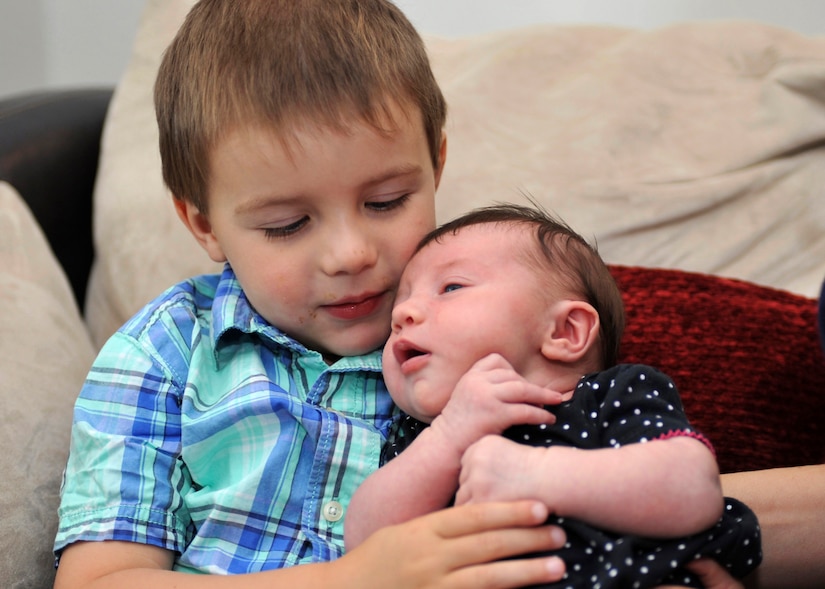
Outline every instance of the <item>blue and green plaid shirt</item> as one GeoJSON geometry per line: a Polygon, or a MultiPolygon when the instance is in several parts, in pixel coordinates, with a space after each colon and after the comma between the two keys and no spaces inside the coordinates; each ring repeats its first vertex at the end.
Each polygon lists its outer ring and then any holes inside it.
{"type": "Polygon", "coordinates": [[[380,449],[396,412],[381,378],[380,352],[342,359],[332,365],[267,323],[249,305],[232,270],[227,266],[222,275],[201,276],[178,284],[140,312],[106,343],[95,361],[76,404],[70,453],[64,483],[55,551],[77,541],[121,540],[154,545],[178,552],[175,569],[208,573],[244,573],[336,558],[343,553],[343,513],[356,487],[378,467],[380,449]]]}

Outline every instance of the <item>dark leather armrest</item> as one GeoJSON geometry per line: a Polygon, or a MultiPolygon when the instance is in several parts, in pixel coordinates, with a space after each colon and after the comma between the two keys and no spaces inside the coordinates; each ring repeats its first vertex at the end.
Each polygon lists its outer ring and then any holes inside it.
{"type": "Polygon", "coordinates": [[[101,133],[107,109],[113,90],[109,88],[35,92],[0,100],[0,179],[13,185],[27,203],[43,229],[55,254],[65,271],[81,308],[84,302],[86,288],[93,257],[92,226],[92,195],[97,168],[101,133]]]}

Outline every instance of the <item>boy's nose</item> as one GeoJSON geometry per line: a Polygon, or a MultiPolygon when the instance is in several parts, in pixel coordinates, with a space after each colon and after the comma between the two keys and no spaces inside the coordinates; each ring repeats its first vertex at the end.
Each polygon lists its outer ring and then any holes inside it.
{"type": "Polygon", "coordinates": [[[378,250],[368,236],[355,229],[348,229],[338,232],[330,238],[325,252],[320,258],[323,271],[328,275],[345,274],[356,274],[375,265],[378,255],[378,250]]]}

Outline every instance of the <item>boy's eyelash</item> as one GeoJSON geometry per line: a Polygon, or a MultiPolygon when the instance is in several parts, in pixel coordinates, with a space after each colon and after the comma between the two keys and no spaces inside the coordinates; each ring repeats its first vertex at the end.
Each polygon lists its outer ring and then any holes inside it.
{"type": "MultiPolygon", "coordinates": [[[[265,239],[272,240],[287,238],[300,231],[309,220],[306,216],[298,221],[281,227],[267,228],[263,228],[265,239]]],[[[366,206],[379,213],[388,212],[404,205],[410,199],[410,194],[405,194],[397,198],[387,201],[368,202],[366,206]]]]}
{"type": "Polygon", "coordinates": [[[270,228],[263,228],[265,239],[272,240],[288,237],[299,231],[308,221],[308,217],[303,217],[303,218],[295,222],[285,226],[270,228]]]}
{"type": "Polygon", "coordinates": [[[404,205],[410,199],[410,194],[405,194],[390,201],[382,201],[370,202],[365,205],[378,212],[384,212],[389,211],[404,205]]]}

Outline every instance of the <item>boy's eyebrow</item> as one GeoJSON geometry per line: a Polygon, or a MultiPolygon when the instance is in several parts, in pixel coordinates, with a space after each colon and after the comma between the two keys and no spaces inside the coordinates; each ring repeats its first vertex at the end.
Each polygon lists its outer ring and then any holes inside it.
{"type": "MultiPolygon", "coordinates": [[[[250,213],[269,206],[297,201],[303,198],[302,194],[290,195],[292,196],[267,195],[256,197],[238,204],[235,209],[235,214],[240,215],[250,213]]],[[[421,173],[422,167],[417,164],[410,163],[400,165],[383,171],[368,179],[361,184],[361,189],[367,189],[398,177],[417,175],[421,173]]]]}
{"type": "Polygon", "coordinates": [[[384,182],[393,178],[421,173],[422,169],[420,165],[413,163],[406,164],[402,164],[396,167],[385,170],[377,174],[363,183],[363,187],[370,187],[384,182]]]}

